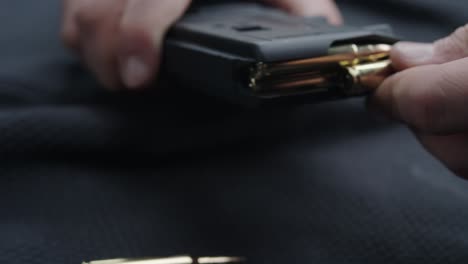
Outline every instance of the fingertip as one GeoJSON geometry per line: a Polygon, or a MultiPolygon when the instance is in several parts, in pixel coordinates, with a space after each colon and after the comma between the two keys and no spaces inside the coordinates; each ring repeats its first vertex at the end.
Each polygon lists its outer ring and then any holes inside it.
{"type": "Polygon", "coordinates": [[[337,26],[343,25],[344,21],[343,17],[338,7],[334,1],[329,1],[327,10],[326,12],[327,18],[330,24],[337,26]]]}
{"type": "Polygon", "coordinates": [[[120,78],[126,89],[133,90],[143,89],[154,80],[157,70],[158,65],[157,64],[158,53],[152,42],[151,37],[147,32],[133,28],[123,28],[119,43],[118,60],[120,78]]]}
{"type": "Polygon", "coordinates": [[[121,32],[119,55],[119,66],[122,81],[128,89],[135,90],[143,89],[149,86],[156,78],[160,65],[160,61],[164,38],[171,25],[181,17],[190,4],[190,0],[160,0],[156,1],[146,0],[135,0],[133,1],[127,1],[126,7],[120,24],[121,32]]]}
{"type": "Polygon", "coordinates": [[[129,90],[136,90],[141,88],[145,86],[149,80],[151,75],[151,71],[148,65],[142,58],[133,55],[122,60],[120,67],[120,72],[122,81],[129,90]]]}

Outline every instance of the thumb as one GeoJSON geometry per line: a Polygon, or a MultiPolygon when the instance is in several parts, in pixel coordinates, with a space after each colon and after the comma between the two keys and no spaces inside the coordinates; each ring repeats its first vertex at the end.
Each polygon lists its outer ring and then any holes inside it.
{"type": "Polygon", "coordinates": [[[431,44],[408,42],[400,42],[395,45],[391,53],[394,68],[399,71],[416,66],[432,64],[440,64],[468,57],[468,24],[456,30],[452,35],[437,41],[431,44]]]}
{"type": "Polygon", "coordinates": [[[130,89],[138,89],[143,87],[153,81],[158,71],[161,57],[161,50],[163,46],[163,40],[166,33],[170,26],[182,16],[190,3],[190,0],[134,0],[128,1],[121,19],[121,28],[119,46],[119,66],[123,83],[130,89]]]}
{"type": "Polygon", "coordinates": [[[416,130],[420,132],[442,134],[448,134],[459,133],[468,129],[468,57],[443,64],[422,66],[409,69],[396,74],[386,80],[376,91],[371,101],[371,107],[377,108],[395,118],[408,124],[416,130]]]}
{"type": "Polygon", "coordinates": [[[376,91],[371,101],[371,107],[378,109],[408,124],[417,130],[432,133],[457,133],[468,128],[468,74],[468,26],[464,26],[448,37],[431,44],[401,43],[397,45],[391,54],[395,68],[402,71],[387,79],[376,91]]]}

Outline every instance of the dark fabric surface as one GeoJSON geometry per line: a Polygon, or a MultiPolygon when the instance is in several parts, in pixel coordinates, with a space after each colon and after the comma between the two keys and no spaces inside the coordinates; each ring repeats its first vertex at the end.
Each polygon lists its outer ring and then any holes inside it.
{"type": "MultiPolygon", "coordinates": [[[[0,156],[0,263],[61,263],[72,264],[91,259],[188,253],[213,255],[218,254],[248,255],[252,263],[464,263],[468,261],[468,183],[455,177],[421,148],[407,129],[380,119],[365,111],[362,99],[289,109],[239,112],[207,101],[194,95],[179,96],[177,88],[161,100],[151,94],[135,96],[106,94],[76,61],[63,50],[57,36],[59,24],[59,0],[17,0],[0,2],[0,156]]],[[[362,1],[340,1],[348,23],[361,25],[385,22],[393,25],[401,37],[414,40],[431,40],[444,35],[468,21],[467,4],[462,1],[420,0],[416,1],[390,0],[373,3],[362,1]]]]}

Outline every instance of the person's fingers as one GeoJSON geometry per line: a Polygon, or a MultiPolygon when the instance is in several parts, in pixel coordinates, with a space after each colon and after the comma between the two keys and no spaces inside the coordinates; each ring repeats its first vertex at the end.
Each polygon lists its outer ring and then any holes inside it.
{"type": "Polygon", "coordinates": [[[62,39],[65,45],[69,48],[74,50],[78,49],[79,43],[79,29],[76,23],[76,18],[75,20],[76,15],[80,2],[75,0],[63,0],[63,11],[62,24],[61,33],[62,39]]]}
{"type": "Polygon", "coordinates": [[[263,0],[266,2],[273,5],[277,6],[294,14],[304,16],[325,16],[331,24],[338,25],[342,24],[343,20],[340,12],[338,8],[333,0],[263,0]]]}
{"type": "Polygon", "coordinates": [[[468,58],[438,65],[421,66],[409,69],[396,74],[385,81],[377,90],[373,96],[371,103],[392,116],[412,126],[416,130],[431,133],[449,134],[453,133],[457,133],[468,129],[468,58]]]}
{"type": "Polygon", "coordinates": [[[190,0],[128,0],[122,19],[120,26],[121,31],[119,38],[119,69],[123,83],[127,88],[134,89],[143,87],[153,80],[158,71],[163,40],[170,26],[182,16],[190,4],[190,0]]]}
{"type": "Polygon", "coordinates": [[[429,151],[455,173],[462,177],[468,178],[468,134],[460,134],[444,136],[431,135],[427,134],[417,134],[418,138],[427,150],[429,151]]]}
{"type": "Polygon", "coordinates": [[[442,39],[431,44],[408,42],[401,42],[396,44],[391,52],[391,56],[395,69],[400,70],[422,65],[443,63],[467,57],[468,55],[468,25],[461,27],[448,37],[442,39]]]}
{"type": "Polygon", "coordinates": [[[395,117],[421,131],[437,133],[452,133],[461,131],[468,127],[468,80],[468,26],[464,26],[448,37],[431,44],[403,43],[397,44],[391,54],[394,68],[403,71],[387,79],[376,92],[373,97],[372,104],[395,117]]]}
{"type": "Polygon", "coordinates": [[[118,74],[117,53],[117,46],[119,26],[122,11],[125,5],[125,0],[80,0],[80,5],[75,15],[76,24],[79,31],[79,51],[81,56],[90,69],[95,73],[100,82],[104,84],[107,88],[116,88],[120,86],[120,79],[118,74]]]}

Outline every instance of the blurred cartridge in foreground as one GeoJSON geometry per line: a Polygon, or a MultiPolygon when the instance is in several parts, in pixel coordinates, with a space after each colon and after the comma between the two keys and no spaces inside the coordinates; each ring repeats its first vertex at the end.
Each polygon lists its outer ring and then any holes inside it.
{"type": "Polygon", "coordinates": [[[238,257],[229,257],[225,256],[213,257],[202,257],[180,256],[174,256],[176,257],[154,258],[130,259],[120,259],[104,260],[87,262],[83,262],[83,264],[241,264],[245,263],[244,258],[238,257]]]}

